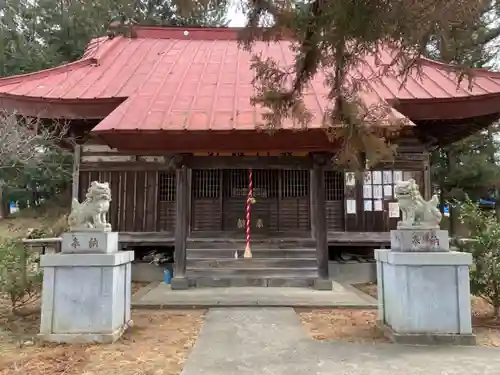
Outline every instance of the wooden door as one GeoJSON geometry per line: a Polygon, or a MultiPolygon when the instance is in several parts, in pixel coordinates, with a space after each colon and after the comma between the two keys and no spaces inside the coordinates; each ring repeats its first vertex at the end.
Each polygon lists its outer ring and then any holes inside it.
{"type": "MultiPolygon", "coordinates": [[[[251,226],[253,234],[269,234],[278,230],[277,224],[278,196],[278,171],[274,170],[256,169],[252,170],[253,190],[253,196],[255,199],[255,203],[251,205],[251,226]]],[[[249,169],[229,169],[223,171],[223,231],[232,231],[244,233],[246,221],[246,204],[248,196],[249,180],[249,169]]]]}

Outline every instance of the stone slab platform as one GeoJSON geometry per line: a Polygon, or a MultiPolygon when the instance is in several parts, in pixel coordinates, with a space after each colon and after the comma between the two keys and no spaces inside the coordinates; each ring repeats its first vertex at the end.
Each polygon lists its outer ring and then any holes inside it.
{"type": "Polygon", "coordinates": [[[469,347],[454,347],[416,346],[389,344],[354,344],[343,342],[318,341],[311,338],[300,322],[298,315],[290,308],[237,308],[233,309],[212,309],[208,312],[205,322],[181,375],[307,375],[446,375],[496,375],[500,373],[500,351],[496,349],[469,347]]]}
{"type": "Polygon", "coordinates": [[[373,309],[377,308],[377,301],[351,286],[333,282],[333,288],[329,291],[314,290],[309,288],[275,287],[264,288],[260,287],[216,288],[206,288],[182,290],[171,290],[170,286],[163,283],[153,283],[140,290],[133,296],[132,303],[133,308],[191,308],[200,307],[204,308],[213,307],[293,307],[316,308],[352,308],[373,309]]]}

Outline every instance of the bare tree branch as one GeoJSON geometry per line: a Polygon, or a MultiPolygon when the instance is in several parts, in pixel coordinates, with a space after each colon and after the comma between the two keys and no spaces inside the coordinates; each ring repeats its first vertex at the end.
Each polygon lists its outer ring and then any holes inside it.
{"type": "Polygon", "coordinates": [[[44,154],[47,148],[60,147],[61,142],[67,134],[67,127],[65,124],[55,123],[48,127],[39,119],[18,116],[17,114],[0,110],[0,143],[2,146],[0,149],[0,169],[4,170],[15,169],[24,166],[31,166],[40,164],[44,158],[44,154]]]}

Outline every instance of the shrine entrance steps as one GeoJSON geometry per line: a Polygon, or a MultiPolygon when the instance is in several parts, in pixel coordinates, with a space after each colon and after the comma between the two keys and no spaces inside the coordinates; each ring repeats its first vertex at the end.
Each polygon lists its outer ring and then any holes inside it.
{"type": "Polygon", "coordinates": [[[251,244],[252,258],[244,258],[245,241],[241,240],[206,238],[189,238],[187,244],[187,260],[186,275],[191,287],[285,287],[311,287],[317,277],[317,267],[315,241],[309,238],[293,239],[289,238],[267,239],[254,239],[251,244]],[[237,251],[238,258],[234,258],[237,251]]]}

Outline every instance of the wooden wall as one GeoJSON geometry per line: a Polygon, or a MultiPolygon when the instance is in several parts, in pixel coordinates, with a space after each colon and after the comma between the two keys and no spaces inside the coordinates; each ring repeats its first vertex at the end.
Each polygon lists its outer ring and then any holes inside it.
{"type": "Polygon", "coordinates": [[[361,173],[356,174],[354,185],[345,187],[345,203],[349,199],[356,200],[356,210],[354,214],[348,212],[347,207],[345,213],[346,231],[357,232],[371,231],[376,232],[384,232],[395,228],[399,218],[391,218],[389,214],[389,204],[397,201],[394,197],[394,182],[397,174],[401,174],[403,180],[415,179],[420,188],[422,195],[428,199],[430,198],[429,157],[422,145],[407,145],[398,147],[398,153],[393,161],[379,164],[363,174],[361,173]],[[383,176],[390,175],[393,184],[387,183],[383,176]],[[373,180],[377,173],[382,177],[382,182],[373,180]],[[382,190],[382,198],[375,193],[382,190]],[[365,200],[367,205],[372,207],[368,211],[365,206],[365,200]],[[390,190],[390,195],[384,194],[390,190]],[[393,185],[386,188],[385,185],[393,185]]]}
{"type": "Polygon", "coordinates": [[[173,232],[175,228],[175,173],[165,171],[165,161],[163,156],[144,156],[128,155],[114,151],[103,145],[90,144],[82,146],[79,179],[79,199],[82,200],[91,182],[95,180],[104,181],[109,181],[112,192],[112,202],[109,214],[109,220],[115,230],[122,232],[154,232],[158,231],[173,232]]]}
{"type": "MultiPolygon", "coordinates": [[[[175,171],[169,171],[168,164],[169,157],[164,155],[134,155],[115,151],[106,146],[91,141],[81,147],[81,157],[79,169],[79,198],[82,199],[91,181],[97,180],[110,182],[113,200],[109,215],[110,222],[118,232],[175,232],[175,171]]],[[[345,231],[358,232],[372,231],[383,232],[394,228],[398,219],[389,217],[389,202],[395,202],[394,196],[383,196],[381,211],[379,201],[375,210],[374,186],[379,184],[384,191],[385,182],[378,184],[372,183],[372,198],[367,198],[364,185],[367,176],[360,173],[354,175],[355,182],[350,184],[347,180],[352,174],[328,169],[325,173],[325,201],[327,213],[327,230],[331,232],[345,231]],[[355,200],[355,213],[349,212],[347,201],[355,200]],[[372,211],[365,210],[365,200],[372,200],[372,211]]],[[[422,146],[417,145],[401,146],[395,161],[382,163],[371,170],[371,174],[390,170],[394,179],[394,173],[402,172],[403,179],[414,178],[421,187],[422,195],[427,196],[430,183],[426,177],[428,166],[428,156],[422,146]]],[[[309,207],[297,207],[286,203],[280,210],[289,208],[294,211],[292,216],[284,211],[283,217],[295,217],[300,212],[304,213],[304,222],[299,226],[314,224],[314,218],[308,215],[309,207]]],[[[200,217],[189,224],[192,230],[207,230],[212,227],[215,231],[220,224],[211,219],[210,225],[200,217]]],[[[224,228],[234,226],[240,216],[222,215],[219,220],[224,228]]],[[[207,198],[193,205],[192,218],[196,217],[198,211],[208,209],[199,205],[209,198],[216,199],[206,190],[207,198]]],[[[217,200],[209,210],[214,214],[222,209],[221,200],[217,200]]],[[[268,212],[269,208],[260,196],[260,202],[254,208],[256,213],[260,208],[268,212]]],[[[265,219],[267,229],[271,229],[274,217],[267,215],[265,219]]],[[[212,193],[223,194],[222,188],[218,188],[212,193]]],[[[244,198],[237,206],[244,207],[244,198]]],[[[190,197],[199,201],[202,197],[190,197]]]]}

